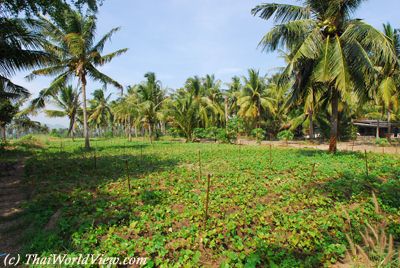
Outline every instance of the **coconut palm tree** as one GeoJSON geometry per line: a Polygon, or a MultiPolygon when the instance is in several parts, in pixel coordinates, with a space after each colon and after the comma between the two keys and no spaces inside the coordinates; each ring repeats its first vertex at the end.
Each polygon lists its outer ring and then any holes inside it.
{"type": "Polygon", "coordinates": [[[102,127],[108,126],[110,122],[111,126],[113,122],[113,115],[110,104],[111,93],[106,97],[104,93],[104,90],[100,89],[93,91],[93,99],[90,100],[90,115],[88,121],[89,123],[93,123],[93,124],[97,129],[100,133],[102,127]]]}
{"type": "Polygon", "coordinates": [[[266,78],[260,76],[259,71],[252,69],[248,69],[248,78],[246,77],[243,78],[244,84],[240,95],[237,102],[240,108],[239,107],[238,115],[244,119],[248,119],[255,123],[256,127],[259,128],[260,126],[263,113],[267,111],[272,112],[275,110],[274,105],[274,101],[271,97],[267,95],[267,90],[266,78]]]}
{"type": "Polygon", "coordinates": [[[231,81],[228,85],[228,89],[225,93],[226,99],[227,97],[228,109],[228,116],[235,116],[237,113],[239,108],[237,102],[239,96],[242,89],[242,85],[241,82],[240,77],[236,76],[234,76],[231,81]]]}
{"type": "Polygon", "coordinates": [[[40,66],[52,59],[49,54],[41,50],[43,43],[43,37],[36,29],[36,21],[31,19],[11,18],[0,17],[0,45],[0,78],[1,90],[11,93],[27,95],[27,90],[13,83],[10,79],[17,71],[22,71],[40,66]]]}
{"type": "Polygon", "coordinates": [[[199,113],[200,105],[199,99],[195,98],[194,92],[189,92],[185,90],[179,90],[173,97],[172,95],[172,100],[169,104],[168,114],[173,125],[177,128],[183,133],[186,138],[186,142],[192,141],[193,137],[193,132],[195,128],[199,126],[201,118],[199,113]]]}
{"type": "Polygon", "coordinates": [[[98,70],[97,68],[109,62],[116,57],[126,52],[128,49],[121,49],[106,55],[101,55],[106,43],[120,28],[114,28],[106,34],[95,44],[96,22],[96,17],[92,14],[88,14],[84,15],[77,11],[67,8],[61,16],[55,16],[50,20],[45,17],[41,17],[40,25],[43,34],[48,37],[48,41],[45,45],[45,50],[53,55],[57,58],[57,62],[44,68],[33,71],[29,78],[33,78],[40,75],[51,76],[56,76],[49,87],[41,91],[38,98],[32,102],[33,107],[43,102],[47,97],[53,95],[73,78],[77,78],[79,80],[82,93],[83,117],[83,122],[85,142],[85,148],[90,148],[86,96],[86,90],[88,77],[105,85],[110,84],[122,90],[122,86],[116,81],[98,70]]]}
{"type": "Polygon", "coordinates": [[[46,115],[50,117],[68,117],[69,121],[68,134],[74,141],[74,134],[76,122],[80,105],[79,98],[79,93],[78,89],[74,89],[70,84],[69,86],[63,87],[59,90],[57,95],[52,96],[52,102],[61,110],[45,110],[46,115]]]}
{"type": "Polygon", "coordinates": [[[203,86],[205,95],[202,99],[205,106],[204,108],[207,110],[207,116],[209,124],[213,126],[220,126],[224,123],[226,115],[223,103],[223,95],[221,91],[221,80],[216,80],[214,75],[206,75],[203,82],[203,86]]]}
{"type": "Polygon", "coordinates": [[[136,86],[136,93],[138,98],[139,104],[139,108],[143,123],[147,125],[149,133],[150,139],[152,141],[153,134],[155,129],[155,125],[159,122],[159,118],[161,117],[162,105],[165,99],[165,93],[159,80],[158,81],[154,72],[149,72],[145,74],[146,81],[136,86]]]}
{"type": "Polygon", "coordinates": [[[112,107],[112,111],[114,115],[114,121],[124,126],[126,134],[130,142],[132,139],[132,127],[136,128],[135,129],[135,133],[136,137],[138,132],[137,128],[140,123],[139,108],[138,100],[137,95],[132,92],[128,91],[128,95],[116,101],[112,107]]]}
{"type": "Polygon", "coordinates": [[[329,95],[331,107],[331,129],[329,150],[334,153],[337,149],[338,123],[338,107],[340,98],[346,98],[350,91],[354,91],[364,94],[368,91],[366,87],[368,81],[376,71],[373,66],[384,66],[396,64],[396,60],[393,48],[389,39],[381,32],[361,20],[350,17],[363,1],[357,0],[334,0],[330,1],[320,0],[305,0],[303,6],[290,5],[286,4],[268,3],[256,6],[252,11],[252,15],[259,15],[262,19],[269,20],[272,16],[277,24],[264,37],[259,44],[266,50],[288,49],[291,55],[290,61],[285,70],[284,75],[289,76],[294,75],[298,69],[303,68],[305,60],[311,62],[312,70],[309,74],[314,81],[325,84],[329,95]]]}
{"type": "MultiPolygon", "coordinates": [[[[380,71],[377,80],[375,81],[379,81],[375,94],[375,99],[378,105],[381,105],[383,108],[383,113],[386,109],[388,125],[388,133],[391,133],[391,128],[390,124],[392,112],[398,109],[398,105],[399,97],[398,92],[399,82],[400,84],[399,75],[400,74],[399,63],[394,65],[389,65],[385,67],[376,67],[380,71]]],[[[395,29],[388,23],[383,25],[384,32],[386,36],[390,39],[391,45],[393,46],[397,60],[400,61],[400,35],[399,31],[395,29]]]]}

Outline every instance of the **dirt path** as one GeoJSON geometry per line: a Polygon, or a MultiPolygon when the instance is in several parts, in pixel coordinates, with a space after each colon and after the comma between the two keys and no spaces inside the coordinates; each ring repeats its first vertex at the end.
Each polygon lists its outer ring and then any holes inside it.
{"type": "Polygon", "coordinates": [[[28,189],[24,184],[24,175],[25,159],[20,159],[17,163],[12,166],[7,171],[0,175],[0,249],[0,253],[18,253],[21,248],[21,235],[26,223],[24,221],[22,204],[28,199],[28,189]]]}
{"type": "MultiPolygon", "coordinates": [[[[387,154],[396,154],[394,155],[400,154],[400,146],[391,146],[381,147],[368,142],[360,141],[353,142],[338,142],[337,149],[338,147],[338,151],[345,151],[364,152],[364,151],[376,153],[387,154]]],[[[261,142],[261,146],[269,146],[270,144],[274,147],[289,148],[310,149],[321,150],[327,151],[330,145],[325,143],[320,144],[316,143],[317,144],[308,143],[301,141],[291,141],[287,143],[280,141],[265,141],[261,142]]],[[[245,145],[258,145],[256,141],[250,140],[240,139],[238,144],[245,145]]]]}

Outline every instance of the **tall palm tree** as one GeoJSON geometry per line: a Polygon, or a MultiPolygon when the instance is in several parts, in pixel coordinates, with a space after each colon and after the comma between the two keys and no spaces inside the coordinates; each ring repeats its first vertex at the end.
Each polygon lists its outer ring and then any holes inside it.
{"type": "Polygon", "coordinates": [[[242,89],[242,85],[241,82],[240,77],[236,76],[233,76],[231,81],[228,85],[228,89],[225,93],[226,99],[227,97],[228,107],[228,114],[229,116],[233,116],[237,114],[239,108],[237,102],[239,96],[242,89]]]}
{"type": "Polygon", "coordinates": [[[198,127],[200,120],[199,108],[200,104],[198,100],[195,96],[193,92],[189,92],[185,90],[180,90],[172,97],[172,101],[169,102],[170,106],[168,112],[170,119],[175,127],[176,127],[183,133],[186,138],[186,142],[192,141],[193,137],[193,132],[196,127],[198,127]]]}
{"type": "Polygon", "coordinates": [[[136,93],[138,97],[139,103],[139,107],[141,114],[143,123],[145,123],[148,127],[149,134],[151,142],[156,123],[158,122],[161,115],[162,105],[165,99],[165,93],[159,80],[158,81],[154,72],[149,72],[145,74],[146,81],[136,86],[136,93]]]}
{"type": "Polygon", "coordinates": [[[89,101],[90,103],[90,115],[88,121],[89,123],[93,123],[96,127],[98,131],[101,131],[101,128],[108,125],[113,123],[113,115],[110,104],[110,99],[112,94],[110,94],[106,97],[104,93],[104,90],[100,89],[93,91],[93,99],[89,101]]]}
{"type": "Polygon", "coordinates": [[[274,20],[277,24],[261,40],[260,45],[267,50],[275,50],[283,47],[290,51],[291,59],[285,70],[285,75],[290,76],[294,74],[296,69],[303,68],[304,61],[310,61],[313,67],[310,75],[314,81],[325,84],[329,94],[332,113],[331,118],[330,143],[329,150],[335,153],[337,149],[338,123],[338,113],[339,99],[344,98],[353,90],[363,94],[367,93],[366,83],[375,71],[374,66],[379,65],[389,65],[396,64],[394,51],[389,39],[381,32],[359,19],[354,19],[350,16],[361,4],[363,0],[305,0],[303,6],[285,4],[269,3],[258,5],[252,10],[252,14],[267,20],[274,16],[274,20]]]}
{"type": "Polygon", "coordinates": [[[74,140],[74,134],[75,128],[78,112],[80,106],[79,97],[79,93],[78,89],[74,89],[71,85],[63,87],[59,90],[57,95],[52,96],[52,100],[56,106],[60,108],[60,110],[45,110],[46,115],[50,117],[68,117],[69,121],[68,135],[74,140]]]}
{"type": "Polygon", "coordinates": [[[268,128],[270,133],[275,135],[283,128],[287,125],[288,117],[288,108],[287,101],[289,90],[291,87],[292,83],[288,82],[283,84],[280,80],[280,74],[278,73],[267,79],[266,95],[269,99],[269,100],[274,106],[266,118],[268,128]]]}
{"type": "Polygon", "coordinates": [[[135,136],[138,133],[137,128],[140,122],[139,107],[137,95],[132,92],[128,91],[128,95],[118,100],[112,107],[112,111],[114,115],[114,121],[120,124],[125,127],[125,131],[128,137],[128,140],[131,141],[132,139],[132,127],[135,127],[135,136]]]}
{"type": "Polygon", "coordinates": [[[239,109],[238,114],[240,117],[249,119],[254,122],[256,127],[259,128],[261,123],[262,114],[267,111],[273,112],[275,110],[274,105],[273,99],[268,96],[266,91],[267,87],[266,81],[265,77],[261,77],[258,70],[250,69],[248,71],[248,78],[244,76],[244,84],[240,96],[238,100],[239,109]]]}
{"type": "Polygon", "coordinates": [[[207,75],[204,79],[203,86],[205,94],[203,101],[206,110],[208,115],[210,125],[216,126],[220,126],[226,120],[225,117],[226,116],[224,107],[223,106],[223,95],[221,91],[221,80],[216,80],[214,75],[207,75]]]}
{"type": "Polygon", "coordinates": [[[56,76],[49,87],[41,91],[39,97],[33,101],[33,107],[44,100],[49,96],[53,95],[70,80],[75,77],[79,80],[82,92],[83,116],[83,120],[85,143],[85,148],[90,148],[86,96],[87,79],[90,78],[105,85],[110,84],[122,90],[122,86],[116,81],[98,70],[97,67],[102,66],[121,54],[125,53],[127,49],[121,49],[106,55],[101,55],[106,43],[120,28],[114,28],[106,34],[95,44],[96,22],[96,17],[92,14],[88,14],[84,15],[77,11],[67,8],[61,16],[55,16],[50,20],[44,17],[41,18],[41,28],[44,35],[48,37],[48,41],[45,45],[45,50],[53,55],[57,58],[57,62],[49,65],[45,68],[33,71],[29,78],[32,78],[39,75],[56,76]]]}
{"type": "MultiPolygon", "coordinates": [[[[391,124],[390,124],[392,112],[398,108],[399,95],[398,94],[398,88],[400,83],[399,76],[400,73],[399,64],[394,65],[390,65],[385,67],[376,67],[381,72],[379,72],[377,81],[379,81],[375,94],[375,99],[378,105],[380,104],[383,108],[383,113],[386,109],[387,116],[388,126],[388,133],[392,132],[391,131],[391,124]]],[[[394,49],[396,57],[399,62],[400,58],[400,35],[399,31],[395,29],[388,23],[383,25],[384,32],[386,36],[390,39],[391,44],[394,49]]]]}

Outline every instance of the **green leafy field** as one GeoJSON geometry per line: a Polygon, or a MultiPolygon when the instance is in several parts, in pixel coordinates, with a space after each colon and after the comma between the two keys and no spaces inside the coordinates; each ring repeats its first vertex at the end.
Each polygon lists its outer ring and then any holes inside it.
{"type": "Polygon", "coordinates": [[[27,206],[27,215],[32,225],[26,232],[25,251],[45,254],[61,252],[72,254],[87,253],[104,253],[109,256],[143,256],[149,258],[148,266],[194,266],[253,267],[257,265],[283,267],[311,267],[328,265],[343,257],[347,247],[346,232],[356,241],[360,241],[359,231],[363,230],[366,222],[380,221],[382,216],[375,214],[370,192],[375,191],[383,209],[387,214],[389,232],[400,239],[400,166],[397,156],[369,155],[369,176],[366,177],[364,155],[355,153],[342,153],[331,155],[321,151],[288,149],[272,149],[272,167],[270,167],[270,147],[209,144],[189,144],[160,141],[152,144],[113,139],[93,141],[94,150],[89,152],[82,151],[82,141],[51,141],[41,150],[36,150],[27,163],[27,181],[33,188],[33,199],[27,206]],[[212,174],[211,180],[209,218],[205,226],[204,222],[204,206],[207,183],[206,174],[212,174]],[[58,209],[61,213],[54,228],[50,230],[43,228],[58,209]],[[202,175],[199,179],[199,150],[201,155],[202,175]],[[127,177],[132,188],[129,193],[127,177]]]}

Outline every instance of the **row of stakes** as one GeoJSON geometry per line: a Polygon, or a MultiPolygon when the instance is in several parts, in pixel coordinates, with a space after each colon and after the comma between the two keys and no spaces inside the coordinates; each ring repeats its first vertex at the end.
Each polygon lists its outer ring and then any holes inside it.
{"type": "MultiPolygon", "coordinates": [[[[269,144],[269,168],[272,169],[272,146],[273,145],[269,144]]],[[[367,177],[369,175],[368,166],[368,162],[367,151],[365,148],[364,152],[365,156],[365,161],[366,173],[367,177]]],[[[94,164],[94,168],[97,169],[97,159],[96,150],[95,148],[93,154],[94,164]]],[[[201,162],[200,149],[199,151],[199,167],[200,165],[199,175],[200,177],[201,171],[201,162]]],[[[140,155],[142,161],[143,159],[143,146],[140,146],[140,155]]],[[[126,158],[125,160],[126,170],[128,174],[128,161],[126,158]]],[[[60,147],[60,152],[63,152],[63,143],[61,140],[60,147]]],[[[315,174],[314,173],[315,165],[315,162],[312,167],[312,170],[311,175],[315,174]]],[[[240,146],[239,149],[239,158],[241,154],[240,153],[240,146]]]]}
{"type": "MultiPolygon", "coordinates": [[[[208,173],[207,178],[207,182],[206,195],[204,207],[204,226],[206,227],[209,216],[210,189],[211,183],[211,179],[212,175],[208,173]]],[[[131,192],[131,187],[129,175],[129,165],[128,158],[124,158],[125,166],[126,176],[128,187],[128,191],[131,192]]],[[[199,169],[198,176],[199,182],[202,177],[202,169],[201,152],[199,149],[198,154],[198,165],[199,169]]],[[[364,152],[365,157],[365,167],[366,175],[369,176],[368,154],[366,149],[364,152]]],[[[272,146],[270,143],[269,148],[269,169],[272,170],[272,146]]],[[[93,153],[94,167],[97,170],[97,158],[96,149],[94,149],[93,153]]],[[[316,165],[317,164],[313,162],[310,177],[314,177],[316,165]]],[[[143,146],[140,146],[140,157],[143,161],[143,146]]],[[[60,151],[63,152],[63,145],[62,140],[60,146],[60,151]]],[[[240,147],[239,145],[239,157],[241,156],[240,147]]]]}

